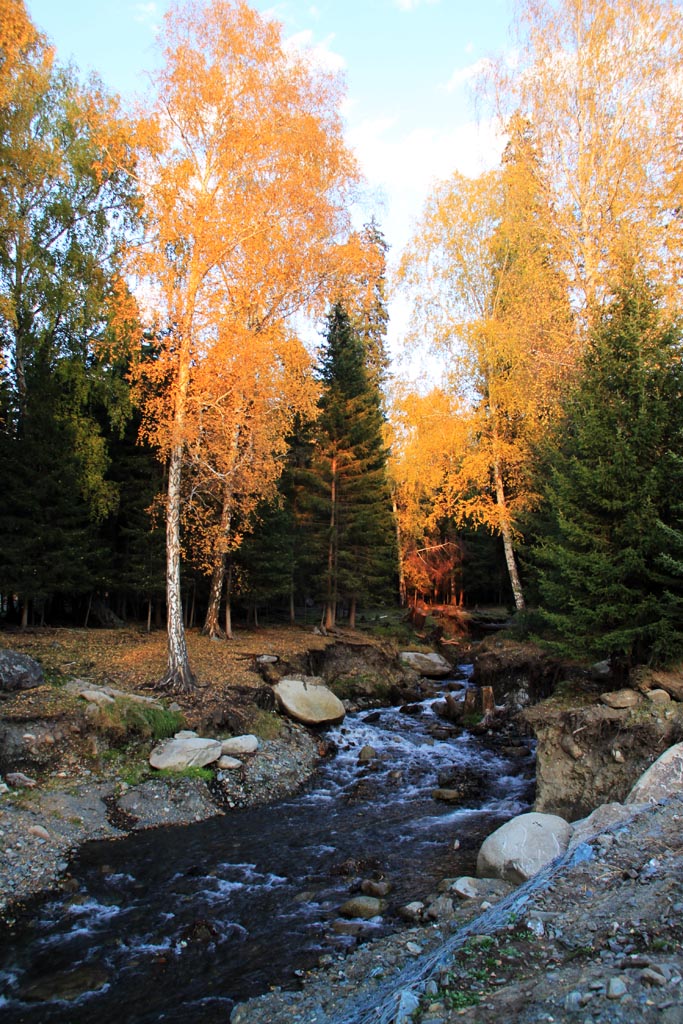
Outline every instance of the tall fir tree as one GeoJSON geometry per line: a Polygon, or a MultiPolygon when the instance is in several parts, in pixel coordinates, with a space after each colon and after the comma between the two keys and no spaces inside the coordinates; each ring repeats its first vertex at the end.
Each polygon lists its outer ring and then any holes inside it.
{"type": "Polygon", "coordinates": [[[683,353],[680,327],[664,320],[651,289],[631,273],[595,325],[584,357],[581,378],[566,404],[554,451],[550,451],[546,494],[551,530],[537,548],[542,606],[562,649],[576,656],[609,657],[614,669],[625,675],[632,664],[664,663],[683,655],[683,353]]]}
{"type": "Polygon", "coordinates": [[[396,585],[397,558],[391,496],[387,476],[387,453],[384,442],[380,391],[368,375],[366,349],[343,306],[337,302],[328,316],[326,342],[320,365],[320,377],[323,388],[311,476],[311,500],[315,522],[313,536],[317,538],[321,570],[319,576],[319,595],[325,603],[324,624],[329,628],[335,625],[339,604],[348,604],[349,625],[354,626],[358,603],[389,598],[396,585]]]}

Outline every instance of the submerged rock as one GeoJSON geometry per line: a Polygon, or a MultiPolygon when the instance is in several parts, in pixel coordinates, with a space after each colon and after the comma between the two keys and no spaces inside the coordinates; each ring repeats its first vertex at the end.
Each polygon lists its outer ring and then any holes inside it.
{"type": "Polygon", "coordinates": [[[385,907],[385,903],[380,899],[372,896],[363,895],[354,897],[346,902],[340,907],[339,912],[343,917],[368,919],[380,915],[385,907]]]}

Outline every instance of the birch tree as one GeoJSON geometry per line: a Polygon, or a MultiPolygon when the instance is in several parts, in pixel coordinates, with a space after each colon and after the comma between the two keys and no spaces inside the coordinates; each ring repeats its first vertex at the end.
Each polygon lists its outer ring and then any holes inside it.
{"type": "Polygon", "coordinates": [[[552,215],[553,244],[572,286],[573,302],[589,318],[609,292],[609,281],[626,253],[640,262],[645,272],[675,299],[683,244],[683,224],[681,220],[681,131],[683,127],[683,10],[670,0],[520,0],[516,20],[519,60],[513,69],[500,65],[492,76],[498,111],[505,121],[516,111],[532,125],[537,145],[530,169],[552,215]]]}
{"type": "Polygon", "coordinates": [[[460,522],[485,527],[502,538],[515,605],[524,608],[524,597],[514,551],[517,518],[536,503],[533,477],[534,445],[557,404],[563,378],[571,367],[573,331],[565,284],[555,265],[543,201],[518,154],[533,146],[525,125],[520,120],[510,125],[511,137],[503,168],[473,180],[457,175],[436,187],[400,266],[401,279],[414,299],[411,336],[416,343],[425,337],[448,364],[445,379],[459,424],[457,447],[444,453],[437,503],[438,510],[460,522]]]}
{"type": "Polygon", "coordinates": [[[335,269],[335,246],[347,228],[347,206],[356,178],[356,167],[343,142],[338,106],[342,95],[339,81],[284,47],[279,24],[258,15],[241,0],[212,0],[169,9],[161,36],[165,64],[155,78],[156,97],[152,116],[148,120],[146,197],[148,240],[137,261],[138,272],[145,278],[163,328],[163,347],[153,369],[164,390],[164,402],[152,403],[145,430],[168,464],[167,540],[168,668],[160,686],[184,691],[195,686],[183,630],[180,584],[182,477],[188,451],[198,442],[201,420],[196,408],[206,402],[206,389],[199,386],[197,370],[209,355],[220,364],[222,352],[228,360],[237,352],[248,358],[248,332],[260,333],[319,300],[335,269]]]}

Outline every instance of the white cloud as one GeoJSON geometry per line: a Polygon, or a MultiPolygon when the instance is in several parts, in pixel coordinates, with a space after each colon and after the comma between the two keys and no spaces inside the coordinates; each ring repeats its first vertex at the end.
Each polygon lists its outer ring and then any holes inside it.
{"type": "Polygon", "coordinates": [[[454,92],[458,87],[475,79],[492,67],[493,63],[490,58],[484,57],[464,67],[456,69],[451,76],[446,86],[447,92],[454,92]]]}
{"type": "Polygon", "coordinates": [[[424,4],[434,4],[440,2],[440,0],[394,0],[394,5],[400,10],[407,11],[411,11],[424,4]]]}
{"type": "Polygon", "coordinates": [[[319,42],[315,42],[312,30],[307,29],[287,37],[284,41],[284,49],[306,55],[317,65],[329,71],[339,71],[347,69],[347,62],[343,56],[330,48],[335,36],[331,34],[319,42]]]}
{"type": "MultiPolygon", "coordinates": [[[[385,198],[384,207],[378,217],[383,232],[391,248],[391,261],[396,264],[414,229],[425,202],[435,182],[447,178],[456,171],[472,177],[498,164],[505,144],[504,137],[495,121],[480,123],[469,121],[455,127],[450,131],[441,131],[435,128],[416,128],[401,135],[399,119],[395,116],[362,121],[350,126],[347,137],[357,156],[370,186],[381,192],[385,198]]],[[[408,315],[407,304],[399,297],[393,297],[391,304],[391,317],[387,339],[390,351],[396,356],[401,350],[401,339],[406,331],[408,315]]]]}
{"type": "Polygon", "coordinates": [[[159,12],[157,3],[152,0],[149,2],[142,2],[134,4],[131,9],[134,21],[151,27],[156,29],[159,18],[159,12]]]}

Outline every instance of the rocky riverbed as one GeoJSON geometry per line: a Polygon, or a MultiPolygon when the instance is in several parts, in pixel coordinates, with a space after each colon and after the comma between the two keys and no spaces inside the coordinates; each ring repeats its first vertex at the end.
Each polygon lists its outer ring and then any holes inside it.
{"type": "Polygon", "coordinates": [[[683,1020],[683,793],[659,804],[635,810],[632,817],[592,837],[580,855],[535,889],[534,880],[506,897],[494,891],[467,899],[456,897],[451,908],[443,905],[437,920],[430,920],[360,948],[348,957],[329,958],[305,979],[300,992],[274,992],[234,1008],[231,1024],[361,1024],[422,1021],[426,1024],[455,1024],[456,1020],[480,1024],[558,1022],[621,1024],[681,1024],[683,1020]],[[504,908],[494,926],[491,904],[504,908]],[[447,945],[458,947],[444,955],[447,945]]]}
{"type": "Polygon", "coordinates": [[[200,779],[182,778],[151,778],[133,787],[114,775],[107,781],[85,769],[77,780],[52,780],[52,785],[20,790],[0,801],[0,918],[11,920],[19,909],[30,897],[63,881],[71,854],[84,842],[91,839],[121,837],[129,831],[159,826],[188,824],[226,813],[232,808],[261,804],[296,791],[311,774],[318,759],[318,742],[303,728],[292,723],[284,726],[282,737],[262,742],[257,753],[244,758],[242,770],[223,773],[220,779],[210,787],[200,779]]]}

